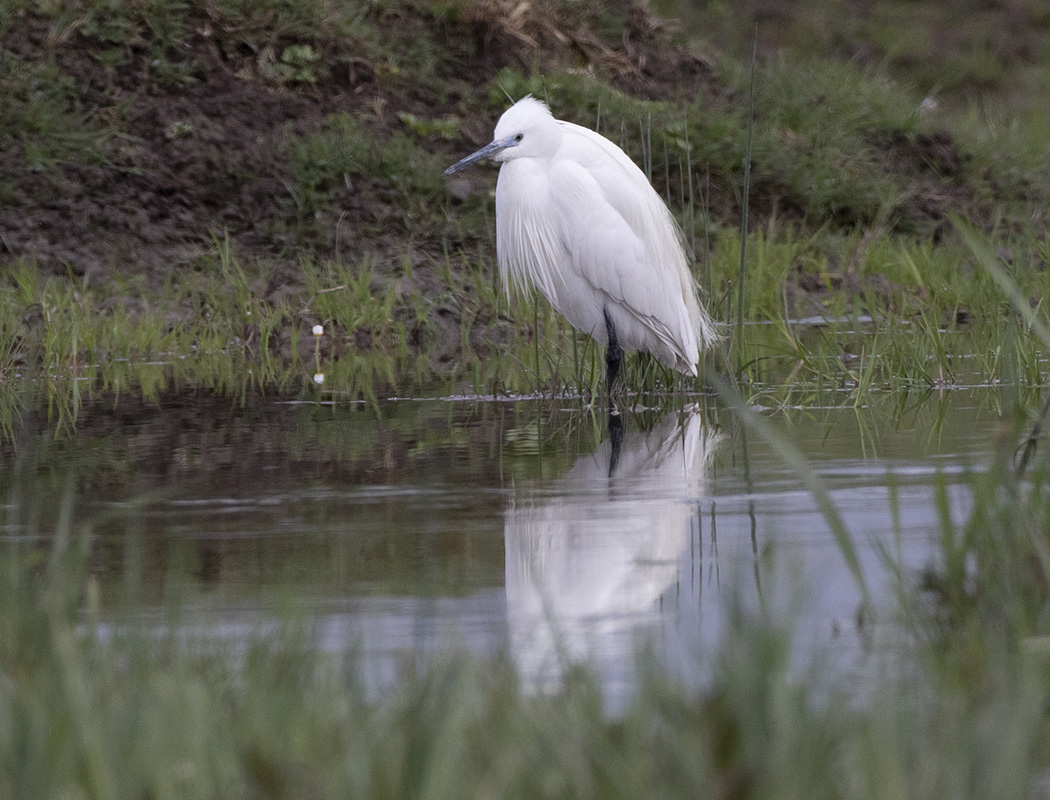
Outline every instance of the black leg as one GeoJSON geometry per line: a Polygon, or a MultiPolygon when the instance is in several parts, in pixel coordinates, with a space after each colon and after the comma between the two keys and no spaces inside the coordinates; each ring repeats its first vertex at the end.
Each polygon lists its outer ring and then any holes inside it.
{"type": "Polygon", "coordinates": [[[611,446],[610,452],[609,471],[609,478],[613,477],[617,470],[623,436],[624,435],[623,424],[623,419],[619,412],[611,410],[608,417],[608,434],[611,446]]]}
{"type": "Polygon", "coordinates": [[[607,329],[608,343],[606,356],[607,366],[607,390],[611,393],[614,384],[618,375],[622,359],[622,352],[617,339],[615,327],[607,309],[603,309],[604,316],[607,329]]]}

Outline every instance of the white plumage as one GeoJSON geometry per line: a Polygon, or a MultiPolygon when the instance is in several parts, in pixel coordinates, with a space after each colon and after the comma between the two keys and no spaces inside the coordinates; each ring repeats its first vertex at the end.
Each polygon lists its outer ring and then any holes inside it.
{"type": "Polygon", "coordinates": [[[660,599],[679,577],[680,559],[689,546],[710,465],[721,438],[692,406],[680,413],[668,414],[647,432],[626,433],[619,446],[608,437],[594,453],[580,457],[569,472],[553,483],[519,484],[505,513],[505,586],[511,649],[525,685],[537,689],[557,689],[565,666],[593,658],[592,665],[615,663],[622,671],[639,643],[632,635],[660,619],[660,599]]]}
{"type": "Polygon", "coordinates": [[[574,326],[608,347],[609,381],[614,381],[619,364],[619,349],[646,350],[664,364],[689,375],[696,375],[699,353],[718,338],[713,324],[700,304],[675,220],[641,171],[619,147],[592,130],[554,118],[543,102],[527,96],[507,110],[496,125],[494,141],[446,170],[450,175],[486,157],[502,162],[496,192],[497,257],[505,286],[535,287],[574,326]]]}

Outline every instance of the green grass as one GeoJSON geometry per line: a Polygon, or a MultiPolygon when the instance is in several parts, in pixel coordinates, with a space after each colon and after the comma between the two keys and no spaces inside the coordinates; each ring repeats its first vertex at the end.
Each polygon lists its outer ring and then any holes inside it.
{"type": "MultiPolygon", "coordinates": [[[[73,406],[78,392],[157,391],[155,362],[171,362],[176,379],[194,385],[291,387],[316,370],[327,374],[325,388],[341,396],[368,396],[403,383],[424,384],[437,379],[465,382],[476,392],[599,392],[604,355],[590,338],[576,333],[541,300],[515,293],[509,302],[485,263],[462,256],[415,266],[412,255],[405,258],[398,274],[380,271],[375,256],[358,261],[300,259],[294,268],[302,285],[277,297],[267,294],[277,275],[268,267],[242,263],[228,241],[219,240],[212,251],[158,292],[136,281],[101,287],[45,276],[26,264],[14,270],[0,287],[0,375],[41,375],[57,408],[73,406]],[[314,323],[326,328],[315,354],[314,323]]],[[[868,393],[992,383],[1016,374],[1028,388],[1046,384],[1045,344],[1028,337],[1007,348],[1003,322],[1011,313],[994,280],[963,243],[910,243],[888,232],[804,234],[797,226],[785,224],[754,231],[749,237],[744,318],[767,325],[745,325],[743,379],[766,404],[794,403],[799,394],[847,388],[840,402],[864,404],[868,393]],[[822,325],[796,321],[815,315],[830,319],[822,325]]],[[[1020,294],[1035,301],[1050,294],[1045,240],[1031,233],[993,233],[977,237],[987,251],[996,251],[1020,294]]],[[[727,319],[739,264],[739,235],[728,226],[712,232],[707,270],[715,291],[703,299],[716,319],[727,319]]],[[[650,392],[704,389],[706,377],[691,387],[647,358],[633,354],[626,368],[627,385],[650,392]]],[[[4,403],[11,409],[21,403],[17,381],[8,380],[4,403]]],[[[726,367],[716,351],[707,358],[707,373],[716,374],[726,367]]]]}
{"type": "Polygon", "coordinates": [[[74,159],[91,163],[105,158],[105,143],[112,132],[77,103],[74,79],[64,74],[52,63],[44,61],[27,64],[6,51],[0,53],[0,100],[8,110],[0,124],[0,140],[18,149],[29,170],[40,171],[58,162],[74,159]]]}
{"type": "MultiPolygon", "coordinates": [[[[473,190],[453,202],[440,170],[472,146],[512,98],[531,92],[548,100],[557,115],[602,130],[641,163],[682,224],[709,311],[718,320],[772,321],[774,333],[745,333],[743,380],[771,386],[788,374],[810,388],[854,382],[856,403],[869,391],[952,384],[962,355],[980,361],[983,381],[1002,378],[998,324],[1007,306],[947,222],[949,212],[972,217],[1031,298],[1047,296],[1045,208],[1050,189],[1038,114],[1023,114],[1012,124],[976,105],[924,112],[928,88],[904,65],[926,53],[928,26],[946,24],[941,10],[921,19],[884,62],[836,60],[842,43],[871,39],[887,48],[886,26],[898,4],[880,4],[860,23],[844,15],[819,48],[799,44],[831,3],[799,3],[782,51],[763,49],[752,76],[748,61],[703,49],[707,79],[696,99],[648,100],[616,88],[609,69],[556,62],[529,70],[508,67],[475,86],[455,82],[451,73],[467,58],[468,44],[455,38],[475,8],[460,4],[290,2],[242,0],[209,4],[133,3],[29,4],[12,0],[1,7],[6,31],[28,13],[45,23],[52,45],[29,57],[5,49],[0,64],[9,113],[0,124],[0,136],[29,168],[56,174],[70,164],[121,164],[135,101],[100,89],[88,102],[78,76],[63,72],[61,43],[76,40],[115,70],[149,57],[150,80],[189,86],[205,67],[188,61],[188,39],[210,29],[245,80],[306,97],[330,88],[331,71],[355,58],[368,63],[377,100],[320,116],[311,125],[282,124],[263,140],[281,170],[275,214],[260,222],[261,235],[273,237],[268,254],[241,252],[235,232],[219,231],[196,258],[152,275],[106,270],[88,278],[33,276],[33,259],[13,260],[0,286],[0,374],[20,373],[32,347],[41,377],[61,381],[91,365],[103,390],[136,381],[123,364],[174,358],[189,361],[201,378],[222,373],[214,359],[229,358],[257,381],[293,385],[314,356],[309,328],[324,323],[327,386],[352,396],[372,395],[383,385],[458,378],[478,391],[594,391],[600,383],[601,353],[529,296],[506,299],[495,282],[490,173],[476,173],[473,190]],[[861,345],[846,332],[854,323],[830,324],[816,340],[789,320],[821,313],[832,317],[871,316],[879,335],[861,345]],[[744,258],[738,230],[745,187],[752,205],[744,258]],[[989,327],[967,343],[963,318],[989,327]],[[752,100],[751,172],[744,169],[752,100]]],[[[663,391],[679,382],[639,357],[628,366],[629,381],[663,391]]],[[[559,5],[558,14],[612,31],[611,13],[559,5]]],[[[1026,382],[1040,384],[1039,352],[1026,345],[1020,355],[1026,382]]],[[[1000,81],[1040,84],[1036,68],[1000,81]]],[[[967,28],[957,41],[973,43],[984,35],[967,28]]],[[[175,121],[171,136],[196,135],[175,121]]],[[[727,21],[714,6],[708,15],[721,26],[727,21]]],[[[967,79],[975,81],[979,49],[967,79]]],[[[725,367],[713,354],[709,371],[725,367]]],[[[56,395],[72,396],[68,381],[56,395]]]]}
{"type": "MultiPolygon", "coordinates": [[[[773,321],[772,329],[744,334],[742,378],[766,396],[851,384],[855,404],[871,392],[957,383],[963,356],[979,364],[979,381],[1003,378],[1000,320],[1007,309],[994,284],[951,229],[946,213],[972,213],[1030,298],[1047,296],[1047,244],[1039,211],[1047,194],[1041,149],[1006,145],[1032,135],[1032,127],[1003,132],[995,117],[924,117],[922,95],[877,65],[845,63],[802,47],[765,55],[755,66],[753,95],[749,66],[727,57],[710,59],[714,90],[694,102],[643,100],[611,87],[602,69],[586,75],[563,66],[531,71],[506,68],[466,100],[434,106],[429,114],[397,110],[398,130],[381,127],[382,107],[333,112],[316,129],[280,128],[267,145],[287,170],[277,215],[263,229],[301,246],[276,258],[242,254],[229,232],[167,279],[112,276],[101,281],[35,275],[33,261],[14,262],[0,290],[0,373],[20,373],[29,356],[67,406],[77,391],[125,389],[136,380],[127,364],[176,359],[189,362],[187,380],[213,380],[225,359],[259,383],[295,384],[306,366],[327,373],[327,387],[350,396],[373,396],[383,385],[456,378],[480,391],[594,392],[600,384],[601,353],[530,296],[505,298],[494,277],[490,175],[478,172],[474,192],[453,204],[440,170],[463,150],[457,137],[527,91],[547,99],[557,114],[600,129],[636,157],[680,219],[709,311],[718,320],[773,321]],[[877,336],[862,341],[849,333],[855,322],[831,323],[815,337],[790,320],[818,315],[873,318],[877,336]],[[924,149],[944,123],[956,138],[947,153],[924,149]],[[738,233],[745,186],[755,211],[745,240],[738,233]],[[323,366],[311,349],[314,322],[327,326],[323,366]],[[754,100],[750,175],[744,170],[750,101],[754,100]],[[68,381],[87,367],[98,377],[90,385],[68,381]],[[789,377],[799,387],[769,390],[789,377]]],[[[147,46],[173,66],[201,13],[256,59],[242,78],[288,83],[288,91],[313,91],[303,70],[323,72],[346,55],[336,41],[342,36],[370,60],[410,34],[424,17],[455,27],[464,8],[454,5],[423,9],[410,3],[369,6],[254,0],[213,5],[87,2],[77,15],[59,5],[40,7],[58,42],[76,35],[108,48],[99,57],[128,59],[147,46]],[[266,77],[267,64],[288,68],[266,77]],[[386,24],[400,13],[406,28],[386,24]]],[[[55,169],[70,161],[106,162],[125,135],[126,106],[85,108],[75,76],[64,74],[52,52],[28,63],[4,51],[5,89],[13,111],[0,130],[36,169],[55,169]]],[[[391,93],[415,82],[421,98],[442,95],[439,41],[428,32],[375,75],[391,93]]],[[[626,375],[631,384],[662,392],[681,383],[643,358],[632,358],[626,375]]],[[[1027,384],[1043,382],[1039,349],[1026,344],[1012,355],[1027,384]]],[[[22,2],[4,5],[8,24],[30,8],[22,2]]],[[[715,353],[706,365],[713,373],[725,368],[715,353]]],[[[877,34],[881,10],[865,23],[877,34]]]]}

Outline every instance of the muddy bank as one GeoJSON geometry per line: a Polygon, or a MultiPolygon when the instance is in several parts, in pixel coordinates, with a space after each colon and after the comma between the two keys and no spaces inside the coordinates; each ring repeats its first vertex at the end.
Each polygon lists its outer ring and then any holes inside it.
{"type": "MultiPolygon", "coordinates": [[[[388,175],[355,175],[341,187],[335,174],[322,201],[304,216],[289,160],[289,144],[321,131],[328,117],[342,112],[362,120],[362,135],[378,141],[412,133],[408,121],[466,112],[484,86],[505,66],[599,64],[619,87],[642,96],[691,95],[708,79],[702,60],[680,48],[667,49],[657,21],[624,3],[610,12],[622,14],[622,37],[603,36],[583,14],[569,20],[530,12],[507,23],[501,3],[482,4],[461,16],[433,14],[426,5],[399,4],[395,13],[369,20],[376,43],[285,33],[264,18],[248,24],[222,15],[212,3],[194,2],[177,21],[179,35],[165,38],[149,27],[150,20],[128,8],[118,36],[86,7],[82,17],[45,17],[26,11],[11,19],[1,41],[9,72],[28,68],[64,86],[59,131],[16,129],[32,120],[32,86],[14,98],[17,111],[0,155],[3,203],[0,215],[5,260],[26,259],[51,272],[102,279],[163,273],[193,265],[202,253],[214,251],[216,239],[228,235],[240,257],[287,261],[304,249],[327,257],[356,251],[403,252],[405,210],[388,175]],[[413,40],[426,42],[433,62],[427,75],[411,75],[378,56],[384,47],[398,48],[413,40]],[[290,76],[282,59],[293,47],[308,48],[309,72],[290,76]]],[[[491,119],[468,117],[462,135],[452,140],[416,135],[418,145],[449,160],[489,134],[491,119]]],[[[440,233],[432,230],[412,244],[421,253],[440,254],[440,233]]]]}
{"type": "MultiPolygon", "coordinates": [[[[442,185],[433,197],[388,172],[327,172],[322,159],[304,197],[302,175],[295,172],[296,143],[322,132],[333,115],[348,114],[373,143],[402,137],[443,165],[487,140],[500,102],[487,99],[496,77],[506,68],[537,74],[568,69],[599,78],[630,97],[706,104],[733,93],[716,78],[712,53],[676,38],[673,26],[630,4],[518,4],[489,0],[460,7],[402,2],[363,12],[356,33],[338,36],[300,21],[296,27],[262,2],[252,15],[226,15],[215,2],[189,2],[162,25],[139,7],[114,7],[107,15],[85,4],[72,4],[73,13],[42,15],[28,7],[10,16],[1,39],[13,110],[0,151],[0,227],[4,261],[26,260],[50,272],[101,281],[146,277],[156,284],[177,270],[200,268],[199,260],[227,236],[239,257],[270,264],[269,291],[296,281],[295,259],[303,253],[342,258],[377,253],[380,268],[403,257],[406,238],[420,264],[489,234],[483,226],[451,234],[434,209],[457,201],[442,185]],[[48,127],[34,113],[43,81],[62,88],[48,127]]],[[[963,166],[965,159],[948,133],[916,138],[895,131],[875,132],[871,146],[913,189],[893,224],[923,233],[936,229],[950,209],[973,210],[975,195],[963,166]]],[[[771,214],[803,219],[813,213],[791,188],[755,164],[751,203],[757,224],[771,214]]],[[[714,218],[731,219],[739,202],[739,185],[715,169],[708,209],[714,218]]],[[[833,222],[847,226],[864,222],[847,206],[833,222]]],[[[482,204],[488,182],[461,189],[482,204]]]]}

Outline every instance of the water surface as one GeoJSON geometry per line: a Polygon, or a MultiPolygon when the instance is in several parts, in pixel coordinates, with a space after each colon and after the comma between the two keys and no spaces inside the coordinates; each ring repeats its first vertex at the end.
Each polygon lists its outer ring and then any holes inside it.
{"type": "MultiPolygon", "coordinates": [[[[539,690],[556,687],[569,663],[588,662],[614,697],[629,692],[640,643],[691,679],[724,636],[735,612],[790,618],[803,648],[834,651],[847,670],[864,658],[858,587],[811,496],[765,442],[743,432],[728,413],[703,397],[653,407],[627,407],[611,426],[604,410],[575,399],[481,399],[466,394],[364,403],[251,395],[235,401],[203,392],[180,393],[149,403],[127,398],[85,405],[72,435],[55,437],[42,422],[5,450],[3,526],[10,541],[47,540],[63,496],[74,496],[73,514],[92,530],[91,561],[97,592],[84,600],[85,625],[100,623],[102,633],[135,620],[161,627],[176,618],[184,636],[233,642],[269,630],[290,613],[310,624],[323,648],[357,650],[376,691],[395,680],[399,669],[452,647],[511,657],[527,686],[539,690]]],[[[825,481],[852,534],[877,606],[892,614],[893,580],[885,566],[887,555],[915,570],[932,561],[939,520],[934,500],[937,482],[945,483],[957,519],[967,512],[967,476],[987,461],[995,410],[987,388],[913,398],[892,397],[861,410],[836,405],[774,414],[825,481]]]]}

